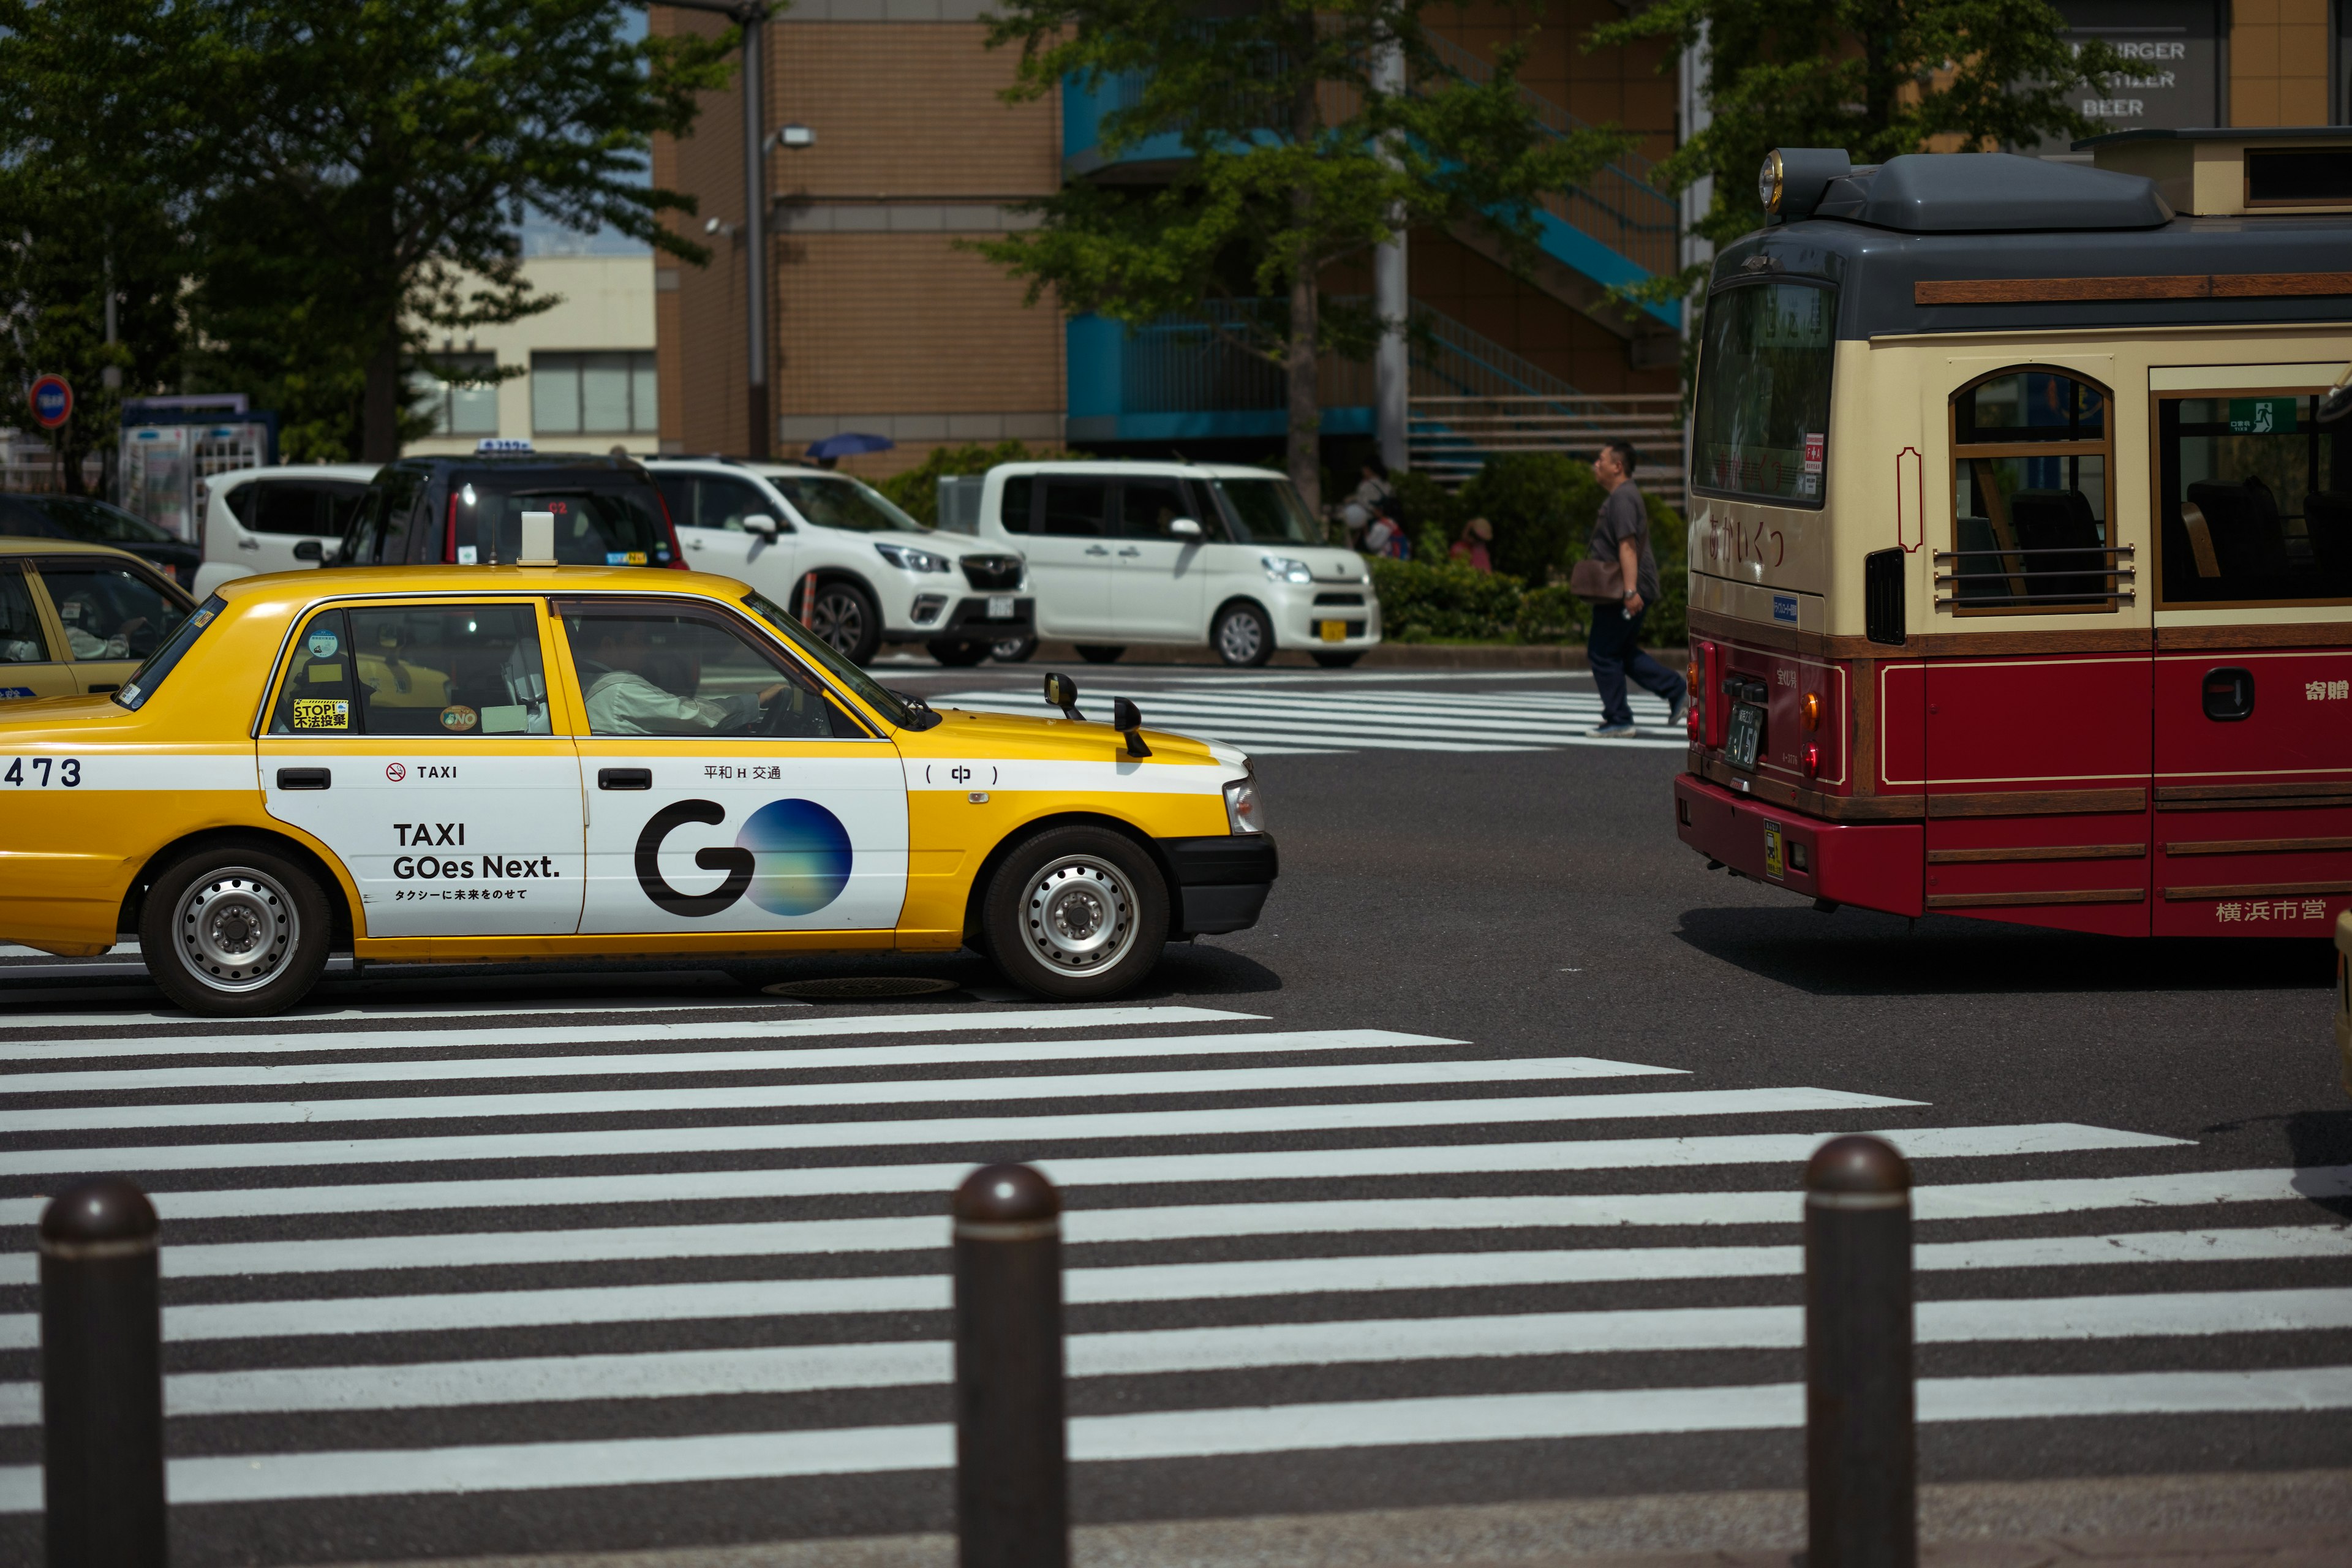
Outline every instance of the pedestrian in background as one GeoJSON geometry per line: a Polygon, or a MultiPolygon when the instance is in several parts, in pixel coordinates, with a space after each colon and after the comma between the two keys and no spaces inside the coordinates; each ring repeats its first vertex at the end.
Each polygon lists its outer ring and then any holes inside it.
{"type": "Polygon", "coordinates": [[[1384,462],[1376,455],[1363,463],[1361,483],[1338,506],[1337,514],[1345,530],[1350,548],[1363,548],[1359,542],[1375,518],[1393,511],[1393,491],[1384,462]]]}
{"type": "Polygon", "coordinates": [[[1659,598],[1661,584],[1649,537],[1646,508],[1642,493],[1631,477],[1639,461],[1633,446],[1615,439],[1602,446],[1593,462],[1593,473],[1606,493],[1588,547],[1588,561],[1615,567],[1613,585],[1622,584],[1618,600],[1595,602],[1587,657],[1602,702],[1601,724],[1591,732],[1596,737],[1621,737],[1636,733],[1625,689],[1628,674],[1646,689],[1665,699],[1670,706],[1669,728],[1681,727],[1688,698],[1688,682],[1642,651],[1638,645],[1646,608],[1659,598]]]}
{"type": "Polygon", "coordinates": [[[1493,569],[1489,547],[1493,536],[1491,524],[1483,517],[1475,517],[1465,523],[1461,535],[1452,545],[1449,553],[1452,562],[1466,564],[1474,571],[1483,574],[1491,574],[1493,569]]]}

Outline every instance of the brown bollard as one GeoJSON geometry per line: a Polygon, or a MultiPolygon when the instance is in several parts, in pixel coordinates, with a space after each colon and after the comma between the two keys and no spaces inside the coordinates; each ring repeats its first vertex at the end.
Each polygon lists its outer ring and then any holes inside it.
{"type": "Polygon", "coordinates": [[[163,1568],[167,1562],[157,1216],[144,1193],[124,1177],[104,1177],[82,1182],[56,1194],[44,1210],[38,1231],[47,1561],[50,1568],[163,1568]]]}
{"type": "Polygon", "coordinates": [[[1805,1172],[1808,1568],[1916,1568],[1917,1553],[1910,1184],[1908,1166],[1895,1147],[1875,1136],[1848,1135],[1828,1141],[1811,1156],[1805,1172]]]}
{"type": "Polygon", "coordinates": [[[954,1296],[956,1321],[957,1521],[961,1568],[1067,1568],[1069,1562],[1058,1193],[1045,1176],[1025,1164],[1007,1163],[977,1169],[959,1188],[953,1198],[954,1296]]]}

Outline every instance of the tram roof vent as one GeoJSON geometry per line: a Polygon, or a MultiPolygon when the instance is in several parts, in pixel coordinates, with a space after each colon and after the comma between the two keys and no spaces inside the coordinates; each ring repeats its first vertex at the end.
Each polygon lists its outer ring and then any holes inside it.
{"type": "Polygon", "coordinates": [[[1843,219],[1907,233],[1946,233],[2141,229],[2160,226],[2174,216],[2151,179],[2140,175],[2005,153],[1907,154],[1828,181],[1809,216],[1843,219]]]}
{"type": "Polygon", "coordinates": [[[2097,168],[2147,177],[2176,211],[2191,216],[2278,215],[2352,212],[2352,126],[2158,130],[2143,128],[2074,142],[2074,149],[2092,153],[2097,168]]]}

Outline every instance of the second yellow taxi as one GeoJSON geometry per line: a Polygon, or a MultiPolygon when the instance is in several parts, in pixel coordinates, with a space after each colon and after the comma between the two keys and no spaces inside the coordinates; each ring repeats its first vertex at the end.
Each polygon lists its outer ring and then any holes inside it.
{"type": "Polygon", "coordinates": [[[1254,925],[1278,868],[1247,758],[1229,748],[1150,731],[1123,701],[1112,726],[1086,721],[1066,677],[1047,679],[1061,718],[939,711],[887,689],[737,581],[676,571],[506,566],[330,570],[235,580],[194,610],[117,692],[16,702],[0,710],[0,938],[61,954],[94,954],[135,933],[154,980],[178,1004],[212,1016],[269,1014],[298,1003],[334,951],[365,963],[982,948],[1017,985],[1048,997],[1093,998],[1125,991],[1153,968],[1166,941],[1254,925]]]}

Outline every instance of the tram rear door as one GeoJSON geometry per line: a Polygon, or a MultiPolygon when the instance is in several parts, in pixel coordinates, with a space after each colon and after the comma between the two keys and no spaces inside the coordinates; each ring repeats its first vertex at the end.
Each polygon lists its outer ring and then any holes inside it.
{"type": "Polygon", "coordinates": [[[2334,363],[2154,368],[2150,373],[2158,523],[2154,698],[2158,934],[2326,936],[2352,897],[2352,626],[2344,620],[2352,589],[2352,421],[2317,425],[2316,396],[2341,370],[2334,363]]]}
{"type": "Polygon", "coordinates": [[[1949,406],[1950,535],[1937,544],[1934,564],[1937,630],[1952,633],[1926,664],[1926,909],[1933,912],[2117,935],[2149,932],[2150,659],[2147,618],[2132,592],[2139,531],[2116,526],[2113,413],[2107,388],[2086,369],[1955,360],[1949,406]]]}

